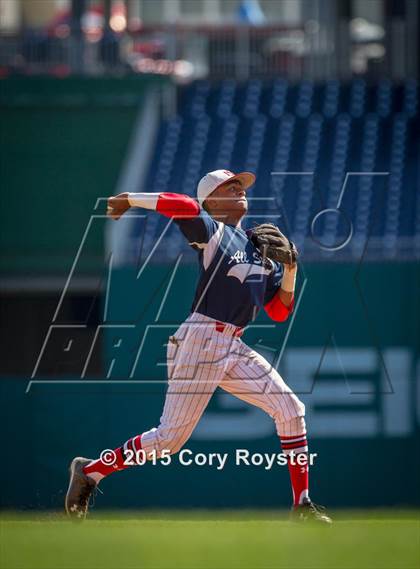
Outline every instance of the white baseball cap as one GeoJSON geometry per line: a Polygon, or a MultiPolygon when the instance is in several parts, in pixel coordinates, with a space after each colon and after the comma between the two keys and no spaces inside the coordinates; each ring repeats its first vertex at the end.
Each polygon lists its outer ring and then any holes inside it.
{"type": "Polygon", "coordinates": [[[200,181],[197,188],[197,200],[201,206],[208,196],[222,184],[228,181],[236,181],[240,182],[244,190],[245,190],[254,184],[256,177],[252,172],[244,172],[237,174],[227,170],[216,170],[206,174],[200,181]]]}

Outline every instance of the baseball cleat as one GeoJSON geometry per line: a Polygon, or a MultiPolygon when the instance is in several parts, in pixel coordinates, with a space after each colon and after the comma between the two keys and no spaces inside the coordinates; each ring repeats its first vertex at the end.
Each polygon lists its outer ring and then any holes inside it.
{"type": "Polygon", "coordinates": [[[312,502],[307,498],[305,498],[303,503],[299,505],[293,507],[290,516],[290,520],[300,522],[315,521],[324,523],[328,524],[332,524],[332,520],[325,512],[325,507],[317,505],[312,502]]]}
{"type": "Polygon", "coordinates": [[[69,467],[70,479],[65,501],[65,508],[68,516],[75,521],[83,521],[86,517],[88,511],[90,498],[94,492],[97,485],[94,481],[84,474],[83,467],[92,462],[91,460],[83,457],[75,457],[69,467]]]}

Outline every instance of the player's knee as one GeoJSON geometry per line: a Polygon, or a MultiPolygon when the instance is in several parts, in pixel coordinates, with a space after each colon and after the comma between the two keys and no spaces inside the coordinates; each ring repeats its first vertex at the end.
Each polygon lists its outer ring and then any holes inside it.
{"type": "Polygon", "coordinates": [[[290,430],[290,435],[298,434],[306,432],[305,415],[305,405],[295,396],[293,396],[293,407],[288,409],[288,415],[285,417],[284,408],[279,407],[272,416],[276,426],[276,430],[279,436],[287,434],[290,430]]]}
{"type": "Polygon", "coordinates": [[[306,412],[305,404],[296,396],[295,395],[297,407],[296,411],[298,417],[304,417],[306,412]]]}
{"type": "Polygon", "coordinates": [[[272,417],[276,423],[289,421],[297,418],[305,416],[305,406],[303,402],[299,400],[297,396],[293,394],[287,406],[287,417],[284,410],[284,405],[283,401],[278,403],[278,404],[275,408],[273,413],[270,413],[272,417]]]}

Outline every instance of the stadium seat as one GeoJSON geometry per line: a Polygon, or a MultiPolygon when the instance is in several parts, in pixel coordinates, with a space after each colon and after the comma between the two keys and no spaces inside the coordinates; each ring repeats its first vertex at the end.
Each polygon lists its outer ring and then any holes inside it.
{"type": "MultiPolygon", "coordinates": [[[[227,167],[232,170],[251,170],[257,174],[257,182],[250,194],[250,219],[254,216],[276,219],[292,236],[302,250],[308,245],[313,217],[324,208],[335,209],[339,204],[347,219],[344,224],[339,215],[327,215],[314,231],[319,239],[328,245],[341,241],[348,230],[345,223],[351,223],[353,234],[347,254],[354,257],[360,256],[368,240],[384,245],[378,248],[387,257],[395,256],[400,237],[418,244],[409,253],[420,252],[420,235],[418,86],[414,80],[397,85],[385,80],[371,86],[363,79],[356,79],[346,84],[332,80],[320,85],[309,81],[293,84],[281,78],[270,81],[252,80],[240,84],[231,79],[212,84],[207,81],[198,81],[188,86],[180,87],[178,115],[161,123],[153,158],[147,177],[147,190],[152,192],[171,191],[194,195],[198,180],[206,171],[227,167]]],[[[144,251],[148,251],[164,232],[155,259],[165,261],[176,257],[182,238],[173,227],[166,228],[168,220],[150,215],[145,229],[144,220],[136,221],[135,232],[144,231],[144,251]]],[[[316,247],[308,247],[308,258],[314,255],[316,247]]],[[[186,258],[193,258],[187,246],[184,252],[186,258]]]]}

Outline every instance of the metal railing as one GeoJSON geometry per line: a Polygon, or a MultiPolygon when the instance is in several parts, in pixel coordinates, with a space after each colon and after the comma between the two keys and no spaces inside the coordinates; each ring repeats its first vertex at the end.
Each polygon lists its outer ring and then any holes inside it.
{"type": "Polygon", "coordinates": [[[228,77],[243,80],[256,77],[261,79],[283,76],[293,80],[307,79],[324,80],[332,78],[347,79],[354,75],[369,75],[375,78],[400,79],[405,76],[416,78],[418,74],[418,57],[413,34],[406,34],[409,27],[403,19],[388,22],[383,37],[366,41],[351,39],[350,22],[342,21],[334,30],[313,22],[304,27],[266,26],[171,26],[145,27],[135,33],[116,34],[109,29],[92,38],[87,35],[72,36],[69,28],[66,34],[40,30],[0,37],[0,71],[2,75],[17,73],[29,74],[46,73],[64,75],[77,73],[92,75],[107,73],[150,73],[170,75],[181,82],[204,77],[219,79],[228,77]]]}

